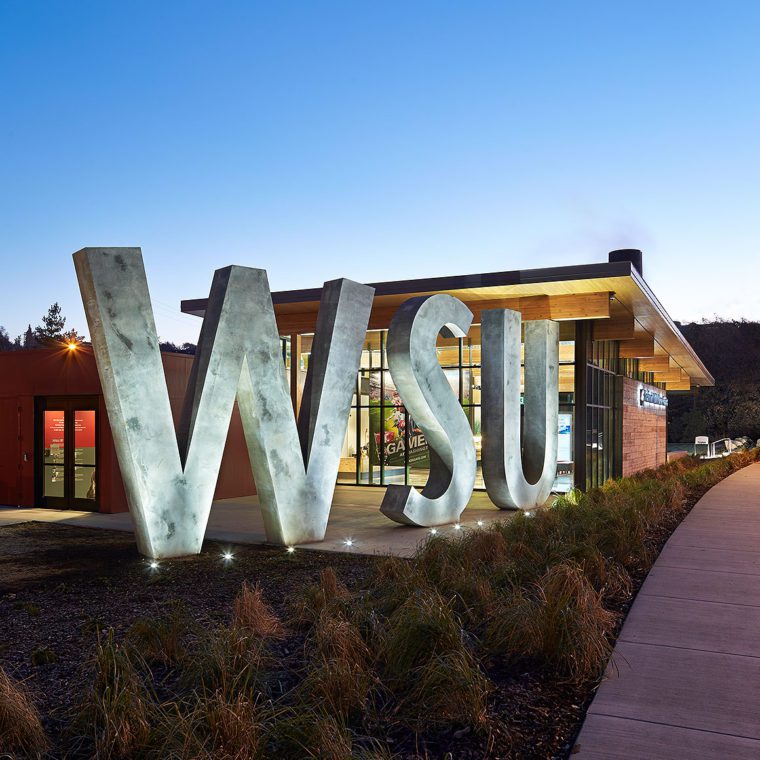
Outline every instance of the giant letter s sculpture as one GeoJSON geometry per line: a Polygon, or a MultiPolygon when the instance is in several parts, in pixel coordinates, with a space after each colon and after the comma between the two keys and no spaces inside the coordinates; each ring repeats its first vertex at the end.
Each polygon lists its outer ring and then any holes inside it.
{"type": "Polygon", "coordinates": [[[558,362],[559,324],[548,320],[525,322],[524,432],[521,440],[520,370],[521,366],[521,314],[512,310],[496,309],[482,312],[482,462],[484,479],[489,498],[500,508],[532,509],[545,503],[555,480],[558,444],[558,362]]]}
{"type": "Polygon", "coordinates": [[[421,526],[432,526],[455,522],[466,506],[473,491],[476,473],[476,453],[469,423],[439,364],[436,351],[436,339],[440,331],[450,337],[464,337],[469,329],[473,315],[461,301],[447,294],[410,298],[397,311],[392,320],[388,335],[388,362],[392,378],[407,409],[428,440],[430,456],[430,476],[421,492],[412,486],[389,485],[380,510],[394,521],[421,526]]]}
{"type": "Polygon", "coordinates": [[[237,393],[268,540],[284,544],[320,540],[324,537],[354,385],[374,291],[370,288],[344,279],[325,284],[314,342],[314,360],[309,372],[303,442],[299,438],[283,370],[278,331],[265,271],[233,266],[215,272],[179,431],[175,433],[140,248],[86,248],[73,255],[107,408],[140,553],[156,558],[198,553],[202,544],[235,398],[237,393]],[[330,338],[325,332],[339,335],[328,353],[330,338]]]}

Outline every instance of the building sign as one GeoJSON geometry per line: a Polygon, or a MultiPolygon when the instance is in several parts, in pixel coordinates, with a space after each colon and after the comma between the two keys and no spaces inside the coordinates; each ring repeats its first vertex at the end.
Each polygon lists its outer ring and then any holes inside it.
{"type": "Polygon", "coordinates": [[[51,410],[44,413],[44,439],[45,461],[49,463],[63,463],[64,457],[65,427],[64,410],[51,410]]]}
{"type": "Polygon", "coordinates": [[[383,403],[381,403],[380,373],[373,373],[369,380],[370,426],[373,432],[370,442],[370,464],[374,467],[379,467],[381,463],[387,468],[404,468],[407,463],[412,467],[429,468],[429,460],[428,445],[423,433],[415,424],[411,415],[407,416],[400,395],[395,388],[385,388],[383,403]],[[407,455],[407,438],[406,433],[407,421],[409,426],[408,445],[409,450],[407,455]]]}
{"type": "Polygon", "coordinates": [[[639,402],[640,406],[651,405],[662,407],[668,407],[668,400],[666,395],[645,387],[641,387],[639,393],[639,402]]]}

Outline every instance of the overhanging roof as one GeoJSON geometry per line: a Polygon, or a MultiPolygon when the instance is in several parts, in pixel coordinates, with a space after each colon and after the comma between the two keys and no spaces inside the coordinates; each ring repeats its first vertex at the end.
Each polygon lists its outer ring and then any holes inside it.
{"type": "MultiPolygon", "coordinates": [[[[373,314],[390,312],[409,297],[445,292],[457,296],[468,304],[544,296],[577,296],[578,314],[565,313],[561,319],[588,319],[582,308],[584,297],[609,292],[615,312],[633,317],[637,336],[652,336],[655,356],[670,356],[670,364],[676,371],[680,368],[688,377],[692,386],[714,385],[714,379],[634,266],[628,260],[566,267],[559,267],[372,283],[375,290],[373,314]]],[[[281,291],[271,294],[279,325],[293,324],[296,332],[312,332],[322,288],[281,291]]],[[[184,313],[201,316],[205,314],[207,299],[182,300],[181,308],[184,313]]]]}

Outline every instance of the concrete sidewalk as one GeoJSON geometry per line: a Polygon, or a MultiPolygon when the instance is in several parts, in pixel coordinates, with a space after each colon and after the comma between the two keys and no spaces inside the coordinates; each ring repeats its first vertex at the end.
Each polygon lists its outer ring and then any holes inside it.
{"type": "Polygon", "coordinates": [[[709,491],[672,535],[642,587],[625,622],[608,673],[590,707],[572,757],[581,760],[747,760],[760,758],[760,464],[755,464],[735,473],[709,491]]]}
{"type": "MultiPolygon", "coordinates": [[[[427,529],[401,525],[393,522],[378,511],[385,489],[343,486],[336,489],[324,542],[298,545],[302,548],[326,551],[405,556],[412,556],[420,543],[426,540],[430,533],[427,529]]],[[[240,544],[264,544],[266,539],[257,496],[220,500],[213,503],[206,532],[205,539],[240,544]]],[[[0,508],[0,526],[30,521],[55,522],[82,527],[105,528],[115,530],[134,531],[130,513],[108,514],[68,510],[13,508],[0,508]]],[[[496,509],[484,492],[475,492],[461,517],[462,529],[477,528],[477,521],[509,520],[515,515],[516,511],[496,509]]],[[[436,529],[442,533],[452,533],[453,525],[436,529]]]]}

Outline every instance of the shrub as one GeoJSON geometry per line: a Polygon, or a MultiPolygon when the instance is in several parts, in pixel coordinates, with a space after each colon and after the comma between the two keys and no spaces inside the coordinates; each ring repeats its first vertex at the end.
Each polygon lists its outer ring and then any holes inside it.
{"type": "Polygon", "coordinates": [[[332,566],[321,570],[319,583],[306,588],[296,605],[295,615],[297,623],[307,626],[314,624],[319,618],[323,611],[327,609],[336,610],[344,609],[351,596],[344,584],[338,578],[332,566]]]}
{"type": "Polygon", "coordinates": [[[196,651],[182,675],[182,685],[188,689],[196,689],[206,695],[220,692],[230,699],[242,693],[251,697],[262,688],[265,671],[270,659],[270,654],[265,640],[248,634],[239,628],[220,626],[201,636],[197,644],[196,651]]]}
{"type": "Polygon", "coordinates": [[[537,660],[562,675],[574,678],[592,678],[602,671],[611,651],[610,637],[616,621],[615,615],[604,608],[601,596],[591,585],[579,566],[567,562],[552,567],[534,584],[527,588],[516,588],[506,597],[500,614],[491,621],[487,633],[487,645],[492,652],[499,653],[509,659],[521,657],[537,660]]]}
{"type": "Polygon", "coordinates": [[[477,728],[483,725],[486,717],[486,702],[490,683],[482,673],[465,639],[466,633],[450,605],[435,591],[424,590],[413,595],[390,616],[380,657],[387,679],[387,684],[397,700],[399,714],[410,724],[419,729],[436,728],[448,723],[462,723],[477,728]]]}
{"type": "Polygon", "coordinates": [[[33,665],[36,666],[54,663],[58,660],[58,657],[54,651],[48,647],[45,646],[34,649],[30,658],[33,665]]]}
{"type": "Polygon", "coordinates": [[[212,757],[223,758],[258,758],[263,750],[263,742],[265,734],[265,725],[260,721],[255,701],[244,695],[240,694],[228,700],[222,692],[217,692],[200,703],[198,710],[202,715],[211,740],[212,757]]]}
{"type": "Polygon", "coordinates": [[[282,760],[352,760],[354,756],[352,751],[353,747],[351,732],[334,716],[323,710],[298,705],[284,713],[274,724],[271,735],[275,747],[272,756],[282,760]]]}
{"type": "Polygon", "coordinates": [[[432,657],[412,673],[400,698],[400,711],[412,725],[419,729],[441,728],[451,724],[461,724],[478,729],[485,727],[487,716],[487,700],[491,685],[490,681],[481,671],[473,655],[468,651],[463,648],[432,657]]]}
{"type": "Polygon", "coordinates": [[[240,592],[234,601],[232,626],[263,639],[282,637],[284,630],[280,621],[264,600],[262,592],[259,586],[252,588],[244,581],[240,592]]]}
{"type": "Polygon", "coordinates": [[[107,627],[105,622],[99,617],[89,617],[80,625],[80,630],[83,634],[88,633],[94,633],[99,634],[101,630],[107,627]]]}
{"type": "Polygon", "coordinates": [[[366,710],[370,692],[376,680],[372,667],[372,655],[358,628],[342,614],[324,610],[312,631],[309,646],[313,651],[313,658],[300,688],[301,700],[312,706],[321,706],[331,714],[344,720],[361,715],[366,710]]]}
{"type": "Polygon", "coordinates": [[[94,746],[95,754],[98,758],[132,758],[147,742],[151,727],[150,718],[152,703],[135,665],[136,654],[115,642],[113,629],[109,629],[105,635],[99,638],[94,665],[95,675],[94,682],[81,707],[74,723],[94,746]]]}
{"type": "Polygon", "coordinates": [[[10,678],[4,670],[0,669],[0,746],[4,752],[23,754],[29,756],[43,753],[47,749],[48,743],[38,712],[24,687],[10,678]]]}
{"type": "Polygon", "coordinates": [[[182,638],[188,631],[190,627],[190,621],[183,606],[176,602],[167,616],[158,618],[144,618],[136,620],[129,629],[126,637],[128,642],[139,651],[141,657],[149,662],[160,662],[166,665],[175,664],[182,660],[185,655],[182,638]]]}
{"type": "Polygon", "coordinates": [[[36,604],[32,602],[23,602],[19,601],[14,603],[13,608],[24,611],[32,617],[36,617],[40,615],[40,607],[36,604]]]}
{"type": "Polygon", "coordinates": [[[260,708],[256,700],[242,694],[231,697],[219,691],[208,695],[198,696],[183,710],[176,704],[171,705],[174,709],[164,711],[153,737],[150,756],[162,760],[169,758],[195,760],[256,760],[265,756],[265,743],[268,730],[269,711],[260,708]]]}

